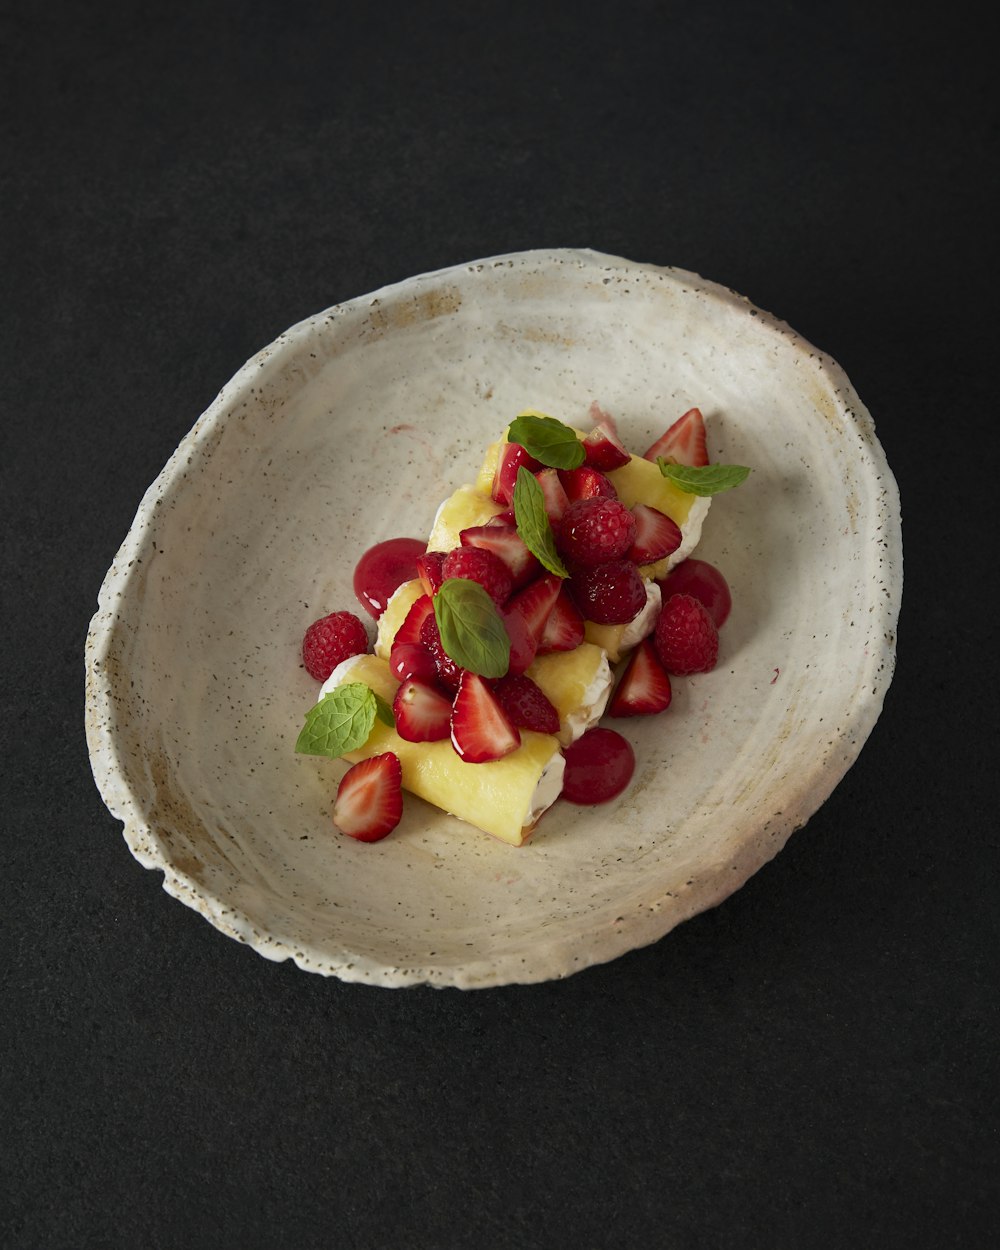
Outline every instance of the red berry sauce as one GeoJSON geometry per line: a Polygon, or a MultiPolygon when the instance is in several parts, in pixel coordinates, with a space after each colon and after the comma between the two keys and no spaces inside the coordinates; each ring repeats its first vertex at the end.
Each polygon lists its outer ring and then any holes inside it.
{"type": "Polygon", "coordinates": [[[633,750],[629,742],[615,731],[600,727],[590,729],[563,751],[566,762],[563,784],[562,797],[575,804],[590,805],[606,802],[616,797],[628,786],[634,772],[635,762],[633,750]]]}
{"type": "Polygon", "coordinates": [[[411,538],[393,538],[377,544],[366,551],[359,561],[354,572],[353,587],[358,600],[374,619],[378,619],[394,591],[404,582],[417,578],[416,560],[426,549],[425,542],[411,538]]]}

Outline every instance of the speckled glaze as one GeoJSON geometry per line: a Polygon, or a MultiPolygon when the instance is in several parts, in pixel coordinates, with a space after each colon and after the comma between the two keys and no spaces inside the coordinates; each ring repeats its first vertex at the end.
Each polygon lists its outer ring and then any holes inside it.
{"type": "Polygon", "coordinates": [[[196,424],[147,493],[102,588],[87,644],[87,731],[95,780],[137,860],[164,873],[165,890],[262,955],[351,981],[478,987],[561,977],[652,941],[732,893],[808,820],[854,761],[877,719],[892,672],[902,570],[898,493],[870,417],[839,366],[776,319],[696,275],[580,250],[522,252],[424,275],[330,309],[290,329],[241,369],[196,424]],[[486,445],[526,405],[578,423],[594,398],[612,412],[627,443],[640,450],[693,403],[706,414],[711,458],[754,466],[747,484],[714,503],[698,553],[724,569],[735,599],[715,672],[675,682],[674,705],[662,718],[617,723],[636,747],[636,778],[621,799],[593,810],[557,803],[524,849],[505,846],[408,796],[402,824],[386,841],[364,846],[335,833],[329,813],[343,764],[294,755],[293,742],[318,688],[301,667],[299,645],[307,624],[327,611],[356,607],[351,587],[354,563],[369,544],[399,534],[426,536],[439,500],[474,474],[486,445]]]}

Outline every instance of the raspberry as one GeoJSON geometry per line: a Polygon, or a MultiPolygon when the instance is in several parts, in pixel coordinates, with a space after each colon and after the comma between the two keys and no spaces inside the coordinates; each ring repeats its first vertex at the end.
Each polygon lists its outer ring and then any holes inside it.
{"type": "Polygon", "coordinates": [[[688,675],[712,670],[717,662],[719,641],[718,631],[712,618],[705,606],[691,595],[679,593],[671,596],[663,606],[655,629],[654,644],[661,662],[668,673],[675,675],[688,675]]]}
{"type": "Polygon", "coordinates": [[[316,680],[325,681],[344,659],[368,651],[368,638],[364,626],[358,617],[346,611],[333,613],[313,623],[306,631],[302,645],[302,656],[306,670],[316,680]]]}
{"type": "Polygon", "coordinates": [[[586,619],[599,624],[622,624],[631,621],[646,603],[645,585],[636,565],[628,559],[607,562],[591,568],[583,568],[573,574],[570,585],[573,596],[581,613],[586,619]]]}
{"type": "Polygon", "coordinates": [[[447,554],[442,565],[442,579],[463,578],[477,582],[484,588],[498,606],[502,605],[511,594],[513,583],[512,575],[504,561],[490,549],[472,546],[463,546],[454,549],[447,554]]]}
{"type": "Polygon", "coordinates": [[[589,567],[616,560],[628,553],[636,538],[636,521],[630,511],[616,499],[603,496],[590,496],[575,501],[568,506],[559,524],[557,536],[557,545],[561,554],[572,564],[589,567]]]}
{"type": "Polygon", "coordinates": [[[419,642],[427,648],[433,658],[439,682],[450,690],[456,692],[463,670],[445,651],[434,614],[430,612],[425,619],[420,628],[419,642]]]}
{"type": "Polygon", "coordinates": [[[493,694],[515,727],[546,734],[558,734],[560,726],[558,712],[537,684],[524,674],[509,674],[493,684],[493,694]]]}

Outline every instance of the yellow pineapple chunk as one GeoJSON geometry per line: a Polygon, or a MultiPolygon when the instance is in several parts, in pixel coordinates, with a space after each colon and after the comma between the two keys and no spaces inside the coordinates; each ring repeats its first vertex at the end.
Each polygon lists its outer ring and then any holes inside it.
{"type": "Polygon", "coordinates": [[[413,603],[425,593],[421,582],[416,579],[404,583],[393,593],[378,621],[378,630],[374,648],[375,655],[387,660],[390,654],[391,643],[402,624],[413,603]]]}
{"type": "Polygon", "coordinates": [[[526,673],[536,683],[556,709],[560,719],[559,741],[566,746],[601,716],[610,690],[611,674],[606,655],[600,647],[585,641],[571,651],[553,652],[537,657],[526,673]]]}
{"type": "Polygon", "coordinates": [[[459,488],[447,499],[438,511],[426,548],[431,551],[449,551],[461,545],[460,532],[466,528],[482,525],[505,509],[490,498],[488,489],[484,496],[476,487],[466,485],[459,488]]]}

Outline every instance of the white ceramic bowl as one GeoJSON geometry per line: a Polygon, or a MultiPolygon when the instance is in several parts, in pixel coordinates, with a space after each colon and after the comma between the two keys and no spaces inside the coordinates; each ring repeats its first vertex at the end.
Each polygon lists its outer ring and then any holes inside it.
{"type": "Polygon", "coordinates": [[[893,668],[902,568],[898,493],[869,415],[840,368],[783,324],[730,291],[690,274],[581,250],[523,252],[427,274],[337,306],[292,328],[244,366],[195,425],[147,493],[103,586],[87,645],[87,731],[96,783],[138,861],[164,873],[164,889],[270,959],[292,958],[303,969],[389,986],[419,983],[473,987],[560,977],[660,938],[676,924],[732,894],[818,808],[855,759],[878,717],[893,668]],[[578,423],[594,398],[614,414],[626,442],[637,452],[694,403],[706,414],[712,459],[751,465],[749,482],[714,501],[698,553],[723,568],[735,597],[715,672],[675,682],[674,706],[661,717],[615,723],[637,750],[635,781],[619,801],[591,809],[557,803],[526,848],[512,849],[408,796],[402,824],[380,844],[360,845],[333,830],[330,809],[343,764],[294,754],[292,745],[317,688],[300,665],[299,642],[310,621],[339,607],[358,610],[351,589],[354,562],[371,543],[395,535],[426,536],[438,501],[474,474],[484,448],[527,405],[578,423]]]}

